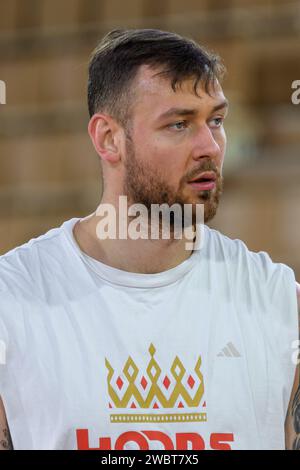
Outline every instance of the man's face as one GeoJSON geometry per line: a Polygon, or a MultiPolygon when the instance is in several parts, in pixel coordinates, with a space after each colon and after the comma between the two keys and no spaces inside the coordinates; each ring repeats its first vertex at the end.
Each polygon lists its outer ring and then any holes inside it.
{"type": "Polygon", "coordinates": [[[222,191],[222,168],[226,146],[226,138],[223,123],[227,110],[225,105],[226,100],[219,84],[207,94],[200,84],[197,90],[198,97],[194,92],[194,80],[187,80],[174,92],[168,79],[155,75],[158,71],[144,65],[140,70],[136,82],[136,100],[133,107],[130,136],[127,141],[125,163],[124,192],[130,203],[142,203],[149,209],[152,204],[186,204],[193,204],[193,213],[197,204],[204,204],[204,222],[211,220],[216,213],[222,191]],[[206,184],[201,180],[197,184],[195,180],[202,172],[214,172],[210,176],[215,176],[215,181],[206,184]],[[213,109],[224,104],[219,110],[213,109]]]}

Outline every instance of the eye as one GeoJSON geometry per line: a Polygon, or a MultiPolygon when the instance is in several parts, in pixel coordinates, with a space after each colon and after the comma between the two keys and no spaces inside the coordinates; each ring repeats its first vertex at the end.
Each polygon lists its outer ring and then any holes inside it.
{"type": "Polygon", "coordinates": [[[188,124],[186,120],[182,120],[168,125],[168,128],[178,130],[176,131],[180,131],[186,129],[186,128],[188,124]]]}
{"type": "Polygon", "coordinates": [[[215,127],[219,128],[220,127],[221,127],[224,121],[224,117],[220,117],[212,119],[212,121],[210,121],[215,123],[215,127]]]}

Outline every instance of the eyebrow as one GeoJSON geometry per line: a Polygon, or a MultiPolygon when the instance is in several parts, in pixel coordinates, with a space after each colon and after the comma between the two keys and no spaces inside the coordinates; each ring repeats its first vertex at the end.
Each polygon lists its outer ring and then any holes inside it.
{"type": "MultiPolygon", "coordinates": [[[[172,107],[167,111],[161,114],[158,118],[158,120],[160,120],[174,116],[194,116],[198,114],[198,109],[193,109],[172,107]]],[[[218,110],[227,108],[229,107],[229,103],[227,99],[226,99],[221,102],[213,107],[211,111],[212,112],[218,111],[218,110]]]]}

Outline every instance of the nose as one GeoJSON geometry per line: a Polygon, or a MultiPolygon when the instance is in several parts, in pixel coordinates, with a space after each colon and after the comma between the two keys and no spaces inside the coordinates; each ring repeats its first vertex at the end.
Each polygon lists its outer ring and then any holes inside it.
{"type": "Polygon", "coordinates": [[[193,151],[192,155],[194,160],[198,160],[204,157],[209,158],[214,160],[218,160],[221,158],[224,145],[225,145],[225,135],[221,138],[218,134],[218,140],[214,135],[213,131],[211,130],[207,124],[204,124],[198,132],[195,139],[193,151]]]}

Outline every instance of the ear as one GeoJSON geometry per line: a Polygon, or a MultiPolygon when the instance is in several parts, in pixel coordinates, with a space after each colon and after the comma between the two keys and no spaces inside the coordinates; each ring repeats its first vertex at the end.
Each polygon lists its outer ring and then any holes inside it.
{"type": "Polygon", "coordinates": [[[111,163],[116,163],[120,161],[120,151],[119,132],[119,127],[115,121],[109,116],[104,114],[97,113],[92,116],[89,122],[88,127],[88,131],[91,139],[93,143],[95,149],[102,159],[111,163]]]}

